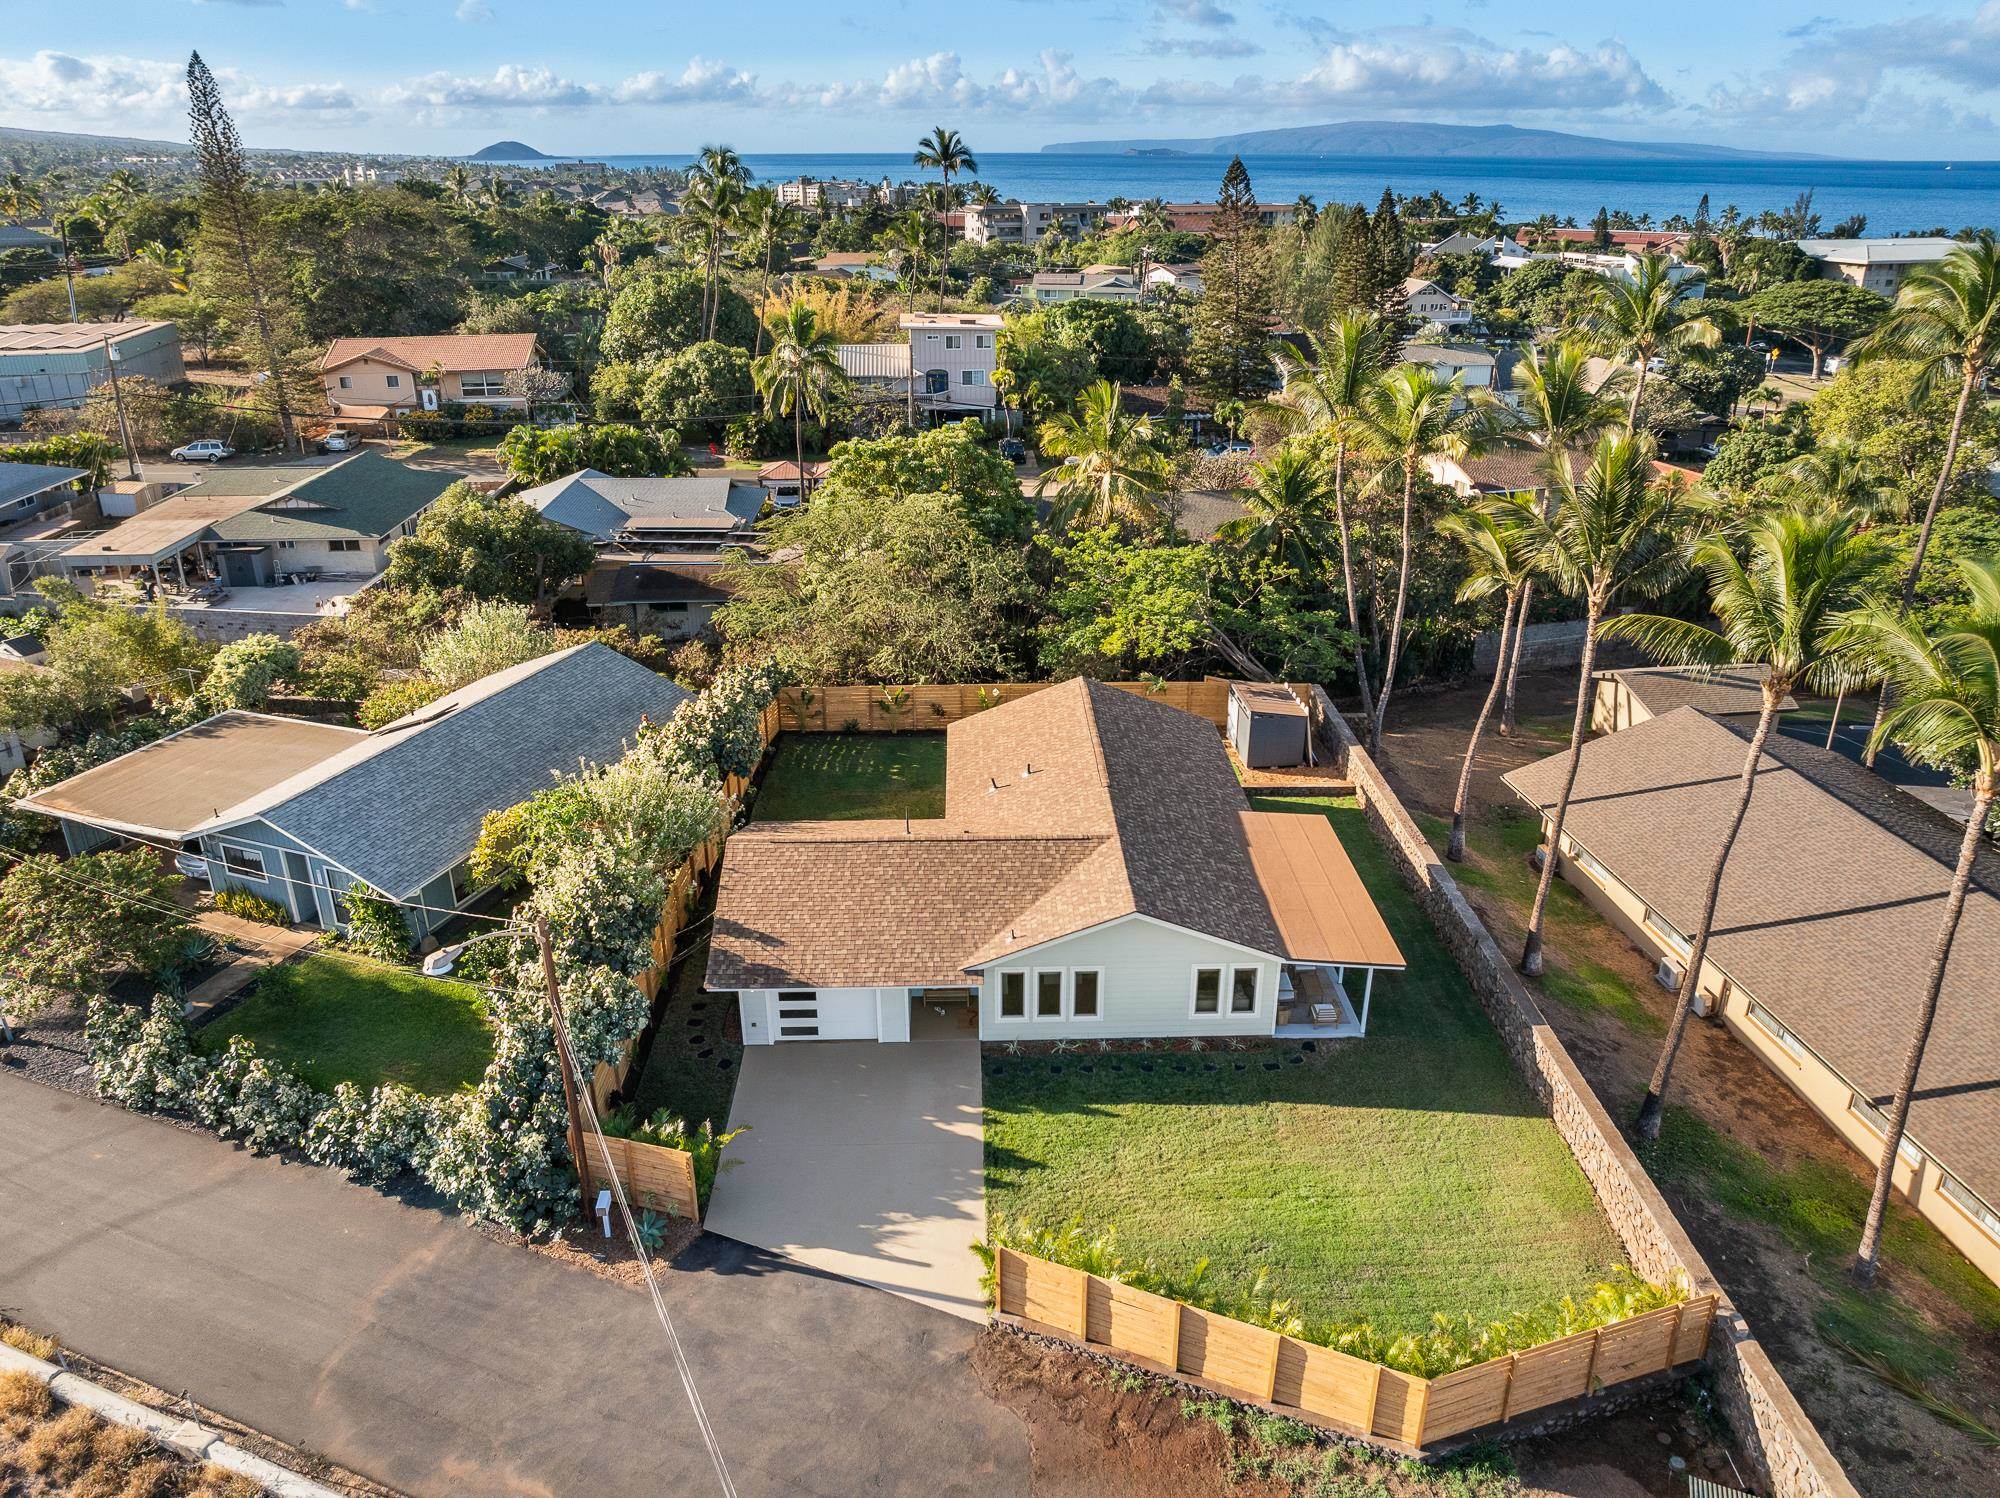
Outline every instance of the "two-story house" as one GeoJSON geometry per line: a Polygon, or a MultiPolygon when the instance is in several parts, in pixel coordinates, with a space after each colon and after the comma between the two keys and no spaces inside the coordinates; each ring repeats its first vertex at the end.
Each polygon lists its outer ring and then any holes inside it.
{"type": "Polygon", "coordinates": [[[457,404],[515,407],[525,404],[524,397],[510,392],[509,378],[538,363],[538,346],[534,334],[483,334],[374,338],[335,339],[321,360],[320,374],[332,415],[348,419],[379,420],[407,411],[457,404]]]}
{"type": "Polygon", "coordinates": [[[900,325],[907,334],[916,402],[923,410],[968,412],[984,415],[997,410],[1001,402],[993,378],[998,362],[997,339],[1005,320],[998,314],[960,313],[913,313],[902,318],[900,325]]]}

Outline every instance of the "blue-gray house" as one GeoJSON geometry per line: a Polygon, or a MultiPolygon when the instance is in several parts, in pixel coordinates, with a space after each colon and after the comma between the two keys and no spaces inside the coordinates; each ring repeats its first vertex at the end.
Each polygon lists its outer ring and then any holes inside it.
{"type": "Polygon", "coordinates": [[[618,758],[643,722],[664,723],[689,695],[671,682],[602,644],[591,643],[547,655],[481,679],[373,732],[243,711],[228,711],[24,798],[18,806],[61,819],[72,853],[128,838],[182,848],[202,862],[212,887],[245,889],[284,906],[298,923],[344,927],[346,887],[360,881],[404,904],[414,933],[422,938],[474,896],[467,866],[485,815],[526,799],[561,775],[618,758]]]}

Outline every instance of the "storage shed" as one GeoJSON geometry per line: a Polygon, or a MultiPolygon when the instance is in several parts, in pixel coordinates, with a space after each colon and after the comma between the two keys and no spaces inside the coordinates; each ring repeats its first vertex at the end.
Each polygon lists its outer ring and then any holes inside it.
{"type": "Polygon", "coordinates": [[[1307,762],[1309,723],[1305,707],[1283,684],[1232,682],[1227,711],[1227,736],[1246,768],[1292,767],[1307,762]]]}

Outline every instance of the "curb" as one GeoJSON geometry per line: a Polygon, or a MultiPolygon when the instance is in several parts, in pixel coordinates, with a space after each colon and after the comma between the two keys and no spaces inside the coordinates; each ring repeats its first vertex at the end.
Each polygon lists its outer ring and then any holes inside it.
{"type": "Polygon", "coordinates": [[[346,1498],[336,1491],[229,1443],[218,1433],[193,1420],[170,1415],[103,1388],[74,1373],[0,1343],[0,1372],[25,1372],[42,1381],[63,1403],[87,1408],[108,1421],[138,1430],[159,1444],[191,1460],[209,1462],[248,1478],[279,1498],[346,1498]]]}

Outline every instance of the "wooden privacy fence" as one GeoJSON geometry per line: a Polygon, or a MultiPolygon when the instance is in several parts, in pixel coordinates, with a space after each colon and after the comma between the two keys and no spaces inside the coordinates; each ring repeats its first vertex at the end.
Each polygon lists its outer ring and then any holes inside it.
{"type": "Polygon", "coordinates": [[[611,1183],[605,1173],[604,1153],[609,1152],[612,1168],[628,1197],[636,1206],[699,1222],[700,1208],[692,1155],[688,1152],[645,1142],[590,1133],[585,1138],[586,1173],[591,1191],[607,1188],[611,1183]]]}
{"type": "MultiPolygon", "coordinates": [[[[1036,693],[1058,683],[1031,683],[789,687],[778,693],[779,727],[788,731],[839,732],[851,725],[860,731],[881,732],[934,730],[991,707],[1036,693]]],[[[1227,715],[1228,681],[1213,678],[1201,681],[1115,682],[1105,684],[1187,711],[1222,727],[1227,715]]]]}
{"type": "Polygon", "coordinates": [[[1222,1392],[1292,1412],[1338,1432],[1414,1451],[1453,1437],[1703,1357],[1718,1297],[1712,1293],[1433,1378],[1420,1377],[1010,1249],[997,1250],[998,1311],[1051,1332],[1222,1392]]]}

